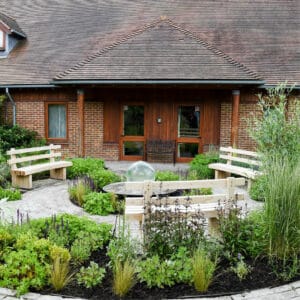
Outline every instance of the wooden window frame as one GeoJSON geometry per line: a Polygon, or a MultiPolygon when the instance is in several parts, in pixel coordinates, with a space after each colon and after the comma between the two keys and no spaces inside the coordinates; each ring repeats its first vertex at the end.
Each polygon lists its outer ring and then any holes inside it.
{"type": "Polygon", "coordinates": [[[45,136],[47,141],[53,143],[58,143],[62,144],[64,143],[68,143],[69,135],[69,128],[68,123],[69,125],[68,108],[68,102],[62,102],[57,101],[53,102],[45,102],[45,136]],[[64,138],[49,138],[48,133],[49,135],[49,105],[64,105],[66,108],[66,137],[64,138]]]}

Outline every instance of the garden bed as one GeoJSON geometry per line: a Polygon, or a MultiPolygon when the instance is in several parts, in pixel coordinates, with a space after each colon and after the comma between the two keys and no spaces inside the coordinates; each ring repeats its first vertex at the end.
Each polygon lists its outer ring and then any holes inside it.
{"type": "MultiPolygon", "coordinates": [[[[205,297],[216,297],[237,294],[243,292],[262,288],[279,286],[287,283],[287,282],[279,279],[274,273],[272,269],[268,264],[267,259],[259,259],[253,262],[249,261],[247,263],[253,266],[252,272],[242,281],[239,280],[234,272],[228,270],[229,266],[228,262],[224,261],[219,264],[216,278],[214,280],[206,293],[199,293],[191,285],[185,284],[178,284],[172,287],[158,288],[148,288],[145,283],[137,283],[127,295],[124,299],[167,299],[205,297]]],[[[70,297],[90,299],[119,299],[121,298],[113,294],[112,287],[113,276],[110,270],[100,286],[89,289],[84,288],[75,284],[74,282],[70,284],[58,294],[51,288],[38,292],[43,294],[58,295],[66,297],[70,297]]],[[[96,251],[91,257],[92,260],[103,266],[109,262],[109,258],[106,254],[106,251],[96,251]]],[[[300,276],[293,279],[296,280],[300,280],[300,276]]]]}

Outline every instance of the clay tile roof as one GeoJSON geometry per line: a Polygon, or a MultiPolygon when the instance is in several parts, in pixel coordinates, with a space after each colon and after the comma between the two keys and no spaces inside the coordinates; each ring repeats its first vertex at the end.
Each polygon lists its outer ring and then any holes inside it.
{"type": "Polygon", "coordinates": [[[7,57],[0,59],[0,86],[19,84],[49,84],[57,74],[68,75],[63,72],[83,61],[81,71],[88,67],[85,60],[111,45],[111,49],[92,59],[89,69],[90,72],[94,63],[100,61],[104,64],[97,63],[96,75],[123,77],[131,70],[131,77],[140,76],[149,76],[148,72],[138,66],[148,65],[148,70],[152,68],[151,76],[192,77],[199,74],[203,77],[237,76],[255,78],[257,74],[265,80],[266,84],[276,84],[283,81],[300,84],[300,0],[171,0],[138,0],[133,1],[123,0],[108,1],[104,0],[25,0],[0,0],[0,9],[3,20],[17,32],[15,19],[28,37],[20,41],[7,57]],[[111,62],[130,63],[130,57],[121,58],[122,49],[132,55],[131,66],[119,67],[119,75],[115,74],[117,67],[113,64],[111,70],[104,65],[111,62]],[[158,19],[162,14],[175,22],[174,26],[165,19],[158,24],[134,35],[138,28],[142,29],[152,22],[158,19]],[[160,44],[162,56],[156,56],[154,62],[158,64],[161,60],[165,59],[156,71],[152,65],[151,52],[158,49],[160,44]],[[193,65],[193,61],[197,52],[200,52],[203,64],[193,65]],[[187,53],[174,62],[174,55],[182,50],[187,53]],[[133,48],[146,55],[144,60],[133,48]],[[139,45],[138,41],[147,42],[148,50],[145,45],[139,45]],[[128,37],[126,41],[120,44],[121,37],[128,37]],[[188,63],[185,68],[180,68],[184,62],[188,63]],[[167,54],[167,50],[173,51],[172,56],[167,54]],[[172,38],[173,43],[168,44],[168,38],[172,38]],[[154,41],[152,46],[146,41],[154,41]],[[209,67],[217,69],[208,71],[209,67]],[[248,73],[249,69],[256,74],[248,73]]]}
{"type": "Polygon", "coordinates": [[[114,79],[118,80],[139,79],[163,79],[200,80],[257,80],[261,78],[249,69],[195,35],[195,34],[181,27],[163,15],[159,20],[145,26],[129,34],[110,46],[104,48],[55,77],[55,81],[64,80],[107,80],[114,79]]]}
{"type": "Polygon", "coordinates": [[[26,35],[19,26],[16,20],[9,16],[1,12],[0,13],[0,22],[2,22],[13,32],[25,38],[26,36],[26,35]]]}

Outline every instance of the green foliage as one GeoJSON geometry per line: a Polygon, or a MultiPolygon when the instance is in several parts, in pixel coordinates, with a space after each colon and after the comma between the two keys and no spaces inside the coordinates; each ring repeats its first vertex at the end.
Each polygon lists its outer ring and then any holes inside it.
{"type": "Polygon", "coordinates": [[[163,288],[166,286],[172,286],[178,283],[192,283],[192,262],[189,257],[189,253],[185,247],[180,247],[177,253],[173,254],[170,259],[166,260],[160,259],[158,255],[151,256],[145,260],[138,262],[137,269],[137,276],[140,281],[146,283],[149,288],[156,287],[163,288]]]}
{"type": "Polygon", "coordinates": [[[183,194],[186,196],[201,195],[212,195],[213,193],[212,188],[199,188],[201,189],[197,189],[185,190],[183,194]]]}
{"type": "Polygon", "coordinates": [[[50,282],[54,289],[54,290],[58,292],[62,290],[72,279],[74,275],[75,274],[70,273],[69,266],[69,261],[64,260],[58,257],[56,257],[53,261],[51,268],[50,278],[50,282]]]}
{"type": "Polygon", "coordinates": [[[70,197],[71,201],[78,205],[78,206],[82,207],[84,202],[84,196],[91,192],[91,190],[89,186],[84,179],[78,179],[78,181],[73,184],[74,185],[69,186],[68,190],[70,197]]]}
{"type": "Polygon", "coordinates": [[[265,195],[267,187],[267,176],[265,175],[261,175],[254,181],[252,183],[249,193],[251,199],[258,201],[265,201],[265,195]]]}
{"type": "Polygon", "coordinates": [[[135,267],[132,263],[132,262],[127,260],[123,263],[117,260],[113,273],[113,290],[116,295],[123,298],[134,285],[135,281],[135,267]]]}
{"type": "MultiPolygon", "coordinates": [[[[54,231],[58,232],[58,235],[61,235],[63,240],[67,241],[67,244],[72,244],[74,240],[80,236],[83,231],[88,233],[94,236],[94,235],[98,236],[98,243],[99,247],[105,244],[109,241],[111,237],[111,233],[112,225],[104,223],[99,224],[85,217],[81,217],[73,215],[67,214],[63,214],[55,217],[55,215],[50,218],[46,218],[35,220],[31,220],[29,225],[31,229],[35,231],[40,237],[47,237],[54,231]]],[[[63,245],[67,245],[64,242],[63,245]]]]}
{"type": "Polygon", "coordinates": [[[202,292],[206,292],[213,279],[213,275],[215,271],[217,264],[217,257],[213,260],[211,260],[208,254],[205,250],[204,250],[200,248],[194,253],[192,260],[192,270],[194,286],[197,291],[202,292]]]}
{"type": "Polygon", "coordinates": [[[103,187],[109,184],[122,181],[121,180],[121,179],[118,175],[113,172],[109,170],[101,169],[93,169],[89,171],[89,175],[93,180],[95,184],[96,189],[101,190],[103,189],[103,187]]]}
{"type": "Polygon", "coordinates": [[[91,249],[90,245],[87,244],[85,240],[77,239],[76,238],[71,247],[70,254],[71,252],[72,261],[73,261],[75,265],[81,264],[89,259],[89,258],[91,254],[91,249]]]}
{"type": "Polygon", "coordinates": [[[73,164],[72,166],[67,168],[67,177],[70,179],[74,179],[80,177],[82,177],[90,173],[91,171],[96,170],[100,170],[104,168],[104,162],[102,159],[90,158],[75,158],[71,160],[73,164]]]}
{"type": "Polygon", "coordinates": [[[16,289],[19,295],[28,292],[29,288],[34,288],[38,290],[47,284],[49,273],[49,265],[39,259],[37,252],[33,252],[29,249],[22,249],[17,251],[10,251],[4,254],[3,257],[4,263],[0,267],[0,286],[4,286],[8,288],[16,289]]]}
{"type": "Polygon", "coordinates": [[[106,272],[105,268],[101,268],[98,264],[93,261],[91,261],[88,267],[81,267],[79,272],[76,276],[77,282],[79,285],[83,285],[86,288],[92,288],[98,285],[100,285],[103,280],[105,276],[106,272]]]}
{"type": "Polygon", "coordinates": [[[201,211],[196,211],[192,213],[188,212],[190,206],[188,197],[181,207],[177,203],[171,212],[169,204],[163,204],[163,199],[156,202],[155,205],[158,209],[154,210],[150,210],[146,213],[150,216],[144,220],[144,246],[150,256],[157,254],[161,258],[168,258],[177,251],[178,247],[185,247],[193,251],[204,238],[204,233],[205,219],[201,211]]]}
{"type": "Polygon", "coordinates": [[[179,175],[173,172],[169,171],[157,171],[155,174],[155,180],[158,181],[175,181],[179,180],[179,175]]]}
{"type": "Polygon", "coordinates": [[[234,202],[227,213],[223,210],[219,211],[220,235],[222,241],[224,254],[229,260],[235,261],[239,254],[245,257],[250,257],[254,258],[265,253],[267,245],[266,246],[265,231],[265,225],[262,213],[257,212],[253,213],[248,216],[242,216],[242,209],[237,206],[234,202]]]}
{"type": "Polygon", "coordinates": [[[13,126],[5,125],[4,126],[0,126],[0,151],[4,154],[9,150],[12,148],[24,148],[37,146],[46,144],[44,143],[46,142],[38,138],[38,133],[21,127],[17,125],[13,126]]]}
{"type": "Polygon", "coordinates": [[[6,189],[0,187],[0,199],[7,198],[9,198],[6,200],[11,201],[20,200],[21,198],[21,193],[17,188],[16,190],[6,189]]]}
{"type": "Polygon", "coordinates": [[[267,187],[265,195],[265,203],[264,216],[265,220],[266,236],[268,239],[268,250],[270,258],[276,258],[284,261],[290,259],[295,255],[299,256],[300,252],[300,179],[300,162],[295,166],[289,161],[281,161],[274,162],[271,168],[269,168],[269,173],[267,179],[267,187]]]}
{"type": "Polygon", "coordinates": [[[216,152],[208,152],[208,153],[196,155],[192,161],[190,162],[189,173],[189,179],[210,179],[214,178],[214,170],[208,168],[208,165],[219,161],[218,153],[216,152]]]}
{"type": "Polygon", "coordinates": [[[109,214],[114,212],[114,208],[113,203],[115,195],[112,193],[102,193],[92,192],[84,196],[84,202],[83,207],[88,213],[96,215],[100,215],[105,216],[109,214]]]}
{"type": "Polygon", "coordinates": [[[259,106],[262,112],[263,118],[252,120],[253,127],[250,132],[250,134],[257,144],[257,149],[259,153],[261,153],[263,164],[263,172],[268,171],[268,168],[272,166],[273,161],[285,159],[296,162],[300,155],[300,114],[299,103],[295,112],[287,118],[286,114],[287,106],[287,100],[293,88],[287,88],[287,84],[281,84],[276,87],[267,90],[267,94],[263,95],[258,95],[259,99],[259,106]]]}
{"type": "Polygon", "coordinates": [[[58,245],[52,245],[50,249],[50,256],[53,262],[54,261],[57,259],[60,259],[63,263],[64,261],[69,262],[71,258],[71,256],[69,250],[65,248],[57,246],[58,245]]]}
{"type": "Polygon", "coordinates": [[[111,265],[114,269],[117,261],[123,263],[127,261],[133,262],[132,261],[136,260],[141,252],[141,245],[138,240],[131,237],[129,227],[126,226],[124,219],[122,224],[120,219],[119,217],[117,236],[111,240],[108,246],[107,255],[110,257],[111,265]]]}
{"type": "Polygon", "coordinates": [[[252,269],[251,267],[247,265],[242,256],[240,256],[235,266],[231,267],[231,269],[238,277],[240,281],[244,280],[247,276],[251,270],[252,269]]]}
{"type": "Polygon", "coordinates": [[[0,151],[0,187],[6,188],[7,187],[10,185],[10,179],[11,177],[10,172],[10,168],[6,161],[6,157],[5,156],[1,154],[1,149],[0,151]]]}

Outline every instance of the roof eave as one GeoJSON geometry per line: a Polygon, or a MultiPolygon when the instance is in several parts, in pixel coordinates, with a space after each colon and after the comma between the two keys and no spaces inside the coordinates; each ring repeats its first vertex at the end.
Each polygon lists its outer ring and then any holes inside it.
{"type": "Polygon", "coordinates": [[[123,80],[117,79],[109,80],[111,79],[103,80],[96,80],[92,79],[88,80],[61,80],[57,79],[50,82],[51,84],[58,85],[83,85],[90,84],[94,85],[117,84],[115,85],[133,84],[137,85],[139,84],[148,85],[146,84],[152,85],[154,84],[157,85],[175,84],[179,85],[183,84],[198,85],[216,85],[214,84],[223,85],[264,85],[266,81],[262,80],[208,80],[186,79],[181,80],[179,79],[127,79],[123,80]]]}

